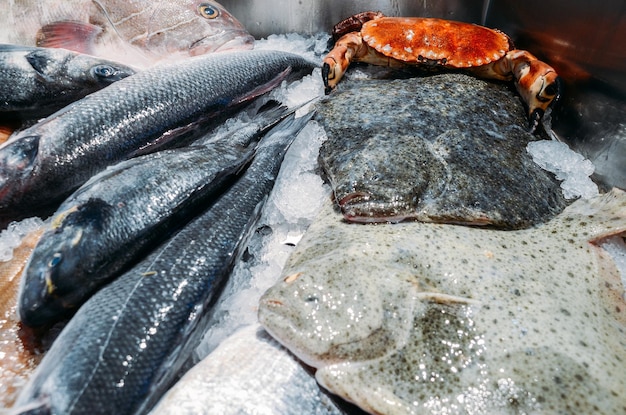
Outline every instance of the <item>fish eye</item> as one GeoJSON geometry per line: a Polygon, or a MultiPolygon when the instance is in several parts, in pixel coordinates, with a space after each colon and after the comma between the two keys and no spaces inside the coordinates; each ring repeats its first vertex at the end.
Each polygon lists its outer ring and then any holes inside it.
{"type": "Polygon", "coordinates": [[[62,260],[62,255],[60,252],[56,252],[58,253],[55,253],[49,262],[49,267],[51,267],[52,268],[57,266],[62,260]]]}
{"type": "Polygon", "coordinates": [[[208,19],[213,19],[217,18],[220,14],[219,10],[213,6],[207,3],[203,3],[198,6],[198,10],[201,16],[208,19]]]}
{"type": "Polygon", "coordinates": [[[117,70],[111,66],[109,65],[96,65],[92,70],[94,75],[98,77],[107,78],[113,76],[117,74],[117,70]]]}

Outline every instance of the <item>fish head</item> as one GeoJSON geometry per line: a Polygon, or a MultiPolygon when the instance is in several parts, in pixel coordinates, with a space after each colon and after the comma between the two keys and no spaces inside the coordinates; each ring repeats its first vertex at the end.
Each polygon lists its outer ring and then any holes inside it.
{"type": "Polygon", "coordinates": [[[93,205],[98,202],[89,202],[61,209],[51,219],[50,224],[37,244],[23,273],[18,308],[21,321],[27,326],[36,327],[59,321],[83,303],[85,298],[98,287],[97,262],[100,258],[97,250],[91,251],[94,246],[90,245],[93,239],[89,237],[90,233],[101,221],[93,205]]]}
{"type": "Polygon", "coordinates": [[[36,167],[36,162],[39,151],[39,147],[40,135],[23,135],[19,134],[0,146],[0,210],[10,211],[20,202],[22,198],[28,190],[28,186],[29,178],[33,173],[36,167]]]}
{"type": "Polygon", "coordinates": [[[378,358],[396,349],[398,344],[402,343],[412,321],[412,310],[406,303],[410,296],[411,289],[404,285],[402,280],[374,272],[354,275],[360,271],[348,266],[344,269],[337,269],[322,262],[318,266],[296,269],[267,291],[261,297],[258,314],[260,322],[269,333],[307,364],[317,368],[344,361],[358,361],[378,358]]]}
{"type": "Polygon", "coordinates": [[[145,48],[151,53],[161,56],[167,56],[178,53],[194,56],[215,52],[236,49],[251,49],[254,39],[236,18],[217,2],[211,1],[185,0],[181,1],[165,1],[155,2],[154,9],[147,26],[147,34],[145,40],[145,48]]]}

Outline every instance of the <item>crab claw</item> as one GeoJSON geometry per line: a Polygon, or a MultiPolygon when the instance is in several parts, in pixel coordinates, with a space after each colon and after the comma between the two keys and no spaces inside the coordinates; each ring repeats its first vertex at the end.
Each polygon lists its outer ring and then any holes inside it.
{"type": "Polygon", "coordinates": [[[329,63],[325,62],[324,62],[322,66],[322,77],[324,85],[325,94],[328,95],[333,90],[334,86],[335,85],[331,86],[329,82],[329,75],[332,79],[335,76],[330,72],[332,71],[334,72],[329,63]]]}
{"type": "Polygon", "coordinates": [[[340,81],[353,60],[359,60],[362,56],[367,54],[369,48],[363,46],[363,42],[360,34],[356,32],[352,32],[345,35],[338,40],[333,48],[326,56],[323,60],[322,71],[322,76],[326,94],[330,93],[340,81]]]}
{"type": "Polygon", "coordinates": [[[551,66],[535,58],[526,52],[525,58],[531,57],[535,59],[524,60],[523,64],[514,66],[514,76],[516,80],[516,86],[520,94],[528,107],[531,131],[535,130],[538,124],[548,107],[549,107],[560,98],[560,85],[561,81],[556,72],[551,66]]]}

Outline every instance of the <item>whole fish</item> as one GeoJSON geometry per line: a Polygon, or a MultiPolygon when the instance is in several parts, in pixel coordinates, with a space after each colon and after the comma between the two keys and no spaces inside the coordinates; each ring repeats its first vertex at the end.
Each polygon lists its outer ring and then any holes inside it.
{"type": "Polygon", "coordinates": [[[26,118],[44,117],[72,102],[135,73],[131,67],[111,61],[62,49],[30,47],[0,44],[0,82],[3,86],[0,90],[0,118],[7,116],[26,118]]]}
{"type": "Polygon", "coordinates": [[[284,107],[259,113],[250,123],[241,127],[230,136],[215,137],[209,136],[207,144],[160,151],[121,162],[96,175],[63,202],[51,220],[35,249],[23,274],[19,310],[20,320],[27,326],[42,326],[64,318],[79,306],[100,287],[119,274],[121,270],[137,260],[172,231],[190,219],[199,208],[205,207],[213,201],[253,157],[256,140],[273,125],[290,113],[284,107]]]}
{"type": "Polygon", "coordinates": [[[344,223],[341,216],[328,205],[309,229],[290,258],[280,281],[265,293],[260,302],[259,317],[261,324],[296,356],[317,369],[316,380],[328,390],[374,414],[616,414],[626,414],[626,306],[624,288],[614,261],[598,245],[607,237],[626,234],[626,193],[616,189],[593,199],[579,199],[550,221],[526,230],[504,231],[454,225],[415,222],[383,225],[359,225],[344,223]]]}
{"type": "Polygon", "coordinates": [[[517,97],[504,85],[474,78],[468,75],[447,73],[392,80],[354,80],[318,104],[317,117],[324,127],[328,136],[320,151],[320,163],[332,186],[335,197],[347,220],[357,222],[398,222],[406,219],[433,222],[479,225],[508,229],[520,229],[546,221],[561,211],[567,204],[557,180],[548,172],[540,168],[526,151],[526,144],[538,138],[526,131],[526,114],[517,97]]]}
{"type": "Polygon", "coordinates": [[[29,128],[14,135],[0,147],[0,216],[30,215],[47,206],[53,206],[95,174],[120,161],[129,158],[146,147],[155,147],[188,131],[190,124],[232,108],[269,90],[286,78],[298,76],[313,69],[313,64],[296,55],[277,51],[242,51],[229,53],[212,54],[188,59],[171,65],[159,65],[119,81],[68,106],[29,128]]]}
{"type": "Polygon", "coordinates": [[[202,214],[131,269],[100,290],[81,307],[61,333],[16,401],[16,411],[35,409],[56,414],[113,414],[144,413],[152,407],[176,377],[180,368],[200,342],[212,303],[228,275],[268,193],[272,188],[288,145],[310,116],[294,120],[290,117],[277,125],[262,139],[252,163],[237,182],[202,214]]]}
{"type": "Polygon", "coordinates": [[[254,39],[236,19],[221,5],[215,1],[181,0],[31,0],[13,0],[5,4],[0,18],[1,30],[0,42],[34,46],[63,48],[143,67],[150,66],[160,59],[172,59],[173,55],[192,56],[231,49],[251,48],[254,39]]]}
{"type": "Polygon", "coordinates": [[[241,329],[226,339],[210,354],[189,370],[164,396],[150,413],[154,415],[179,414],[232,415],[243,414],[320,415],[340,414],[344,413],[317,385],[313,376],[285,349],[256,324],[241,329]]]}

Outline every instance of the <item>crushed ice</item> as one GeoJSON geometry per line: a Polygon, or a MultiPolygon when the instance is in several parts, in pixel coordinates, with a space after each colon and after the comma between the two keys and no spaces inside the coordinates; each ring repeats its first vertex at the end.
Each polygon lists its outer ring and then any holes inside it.
{"type": "Polygon", "coordinates": [[[552,140],[542,140],[528,143],[527,148],[528,153],[532,156],[534,161],[542,168],[555,174],[557,179],[562,181],[561,186],[565,198],[570,199],[580,197],[584,199],[589,199],[599,194],[598,187],[590,178],[595,169],[593,163],[578,153],[570,149],[565,143],[552,140]]]}

